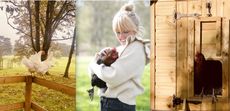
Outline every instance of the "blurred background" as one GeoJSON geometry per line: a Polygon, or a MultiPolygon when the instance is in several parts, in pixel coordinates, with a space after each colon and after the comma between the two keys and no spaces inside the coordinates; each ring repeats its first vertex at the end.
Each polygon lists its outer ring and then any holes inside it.
{"type": "MultiPolygon", "coordinates": [[[[77,76],[76,74],[77,82],[77,93],[76,100],[77,106],[77,111],[99,111],[100,106],[100,102],[99,98],[97,94],[97,88],[95,88],[94,100],[90,101],[87,90],[91,88],[90,81],[90,77],[87,70],[89,63],[93,58],[96,52],[100,51],[103,47],[114,47],[119,45],[115,35],[112,29],[112,21],[114,16],[123,4],[130,2],[134,2],[136,9],[136,13],[139,15],[141,23],[145,29],[144,36],[145,39],[150,39],[150,13],[149,2],[145,0],[143,1],[128,0],[110,1],[106,0],[90,1],[85,0],[83,1],[79,0],[77,3],[78,10],[77,11],[77,70],[77,76]]],[[[142,95],[137,97],[137,101],[136,110],[139,111],[150,111],[150,69],[149,65],[147,65],[143,74],[142,83],[146,91],[142,95]]]]}

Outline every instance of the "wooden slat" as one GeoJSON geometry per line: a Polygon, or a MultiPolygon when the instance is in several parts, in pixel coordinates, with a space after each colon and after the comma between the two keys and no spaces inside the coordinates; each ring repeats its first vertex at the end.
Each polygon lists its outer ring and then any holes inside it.
{"type": "Polygon", "coordinates": [[[194,35],[195,27],[195,20],[193,19],[189,19],[188,22],[188,56],[187,61],[188,77],[188,88],[189,92],[188,93],[188,97],[194,96],[193,95],[193,89],[194,85],[193,83],[194,79],[193,68],[194,70],[193,64],[194,66],[194,43],[195,33],[194,35]]]}
{"type": "Polygon", "coordinates": [[[167,15],[169,16],[156,16],[156,28],[157,30],[162,29],[175,29],[176,25],[174,22],[174,20],[172,15],[167,15]]]}
{"type": "Polygon", "coordinates": [[[25,76],[13,76],[9,77],[0,77],[0,84],[13,83],[25,82],[25,76]]]}
{"type": "Polygon", "coordinates": [[[32,76],[27,76],[26,79],[25,95],[25,111],[31,111],[31,103],[32,99],[31,101],[32,89],[32,76]]]}
{"type": "Polygon", "coordinates": [[[176,81],[175,82],[176,78],[175,80],[175,75],[170,76],[172,77],[168,76],[163,77],[161,76],[157,76],[156,78],[156,82],[160,82],[158,83],[162,82],[175,83],[176,81]]]}
{"type": "Polygon", "coordinates": [[[152,6],[151,4],[150,11],[151,9],[150,23],[151,23],[150,25],[151,29],[150,27],[151,31],[151,52],[150,57],[151,55],[150,64],[150,81],[151,79],[150,86],[150,105],[151,109],[155,109],[155,77],[156,71],[155,73],[156,65],[155,67],[156,60],[155,62],[156,52],[155,54],[156,49],[155,45],[156,41],[156,31],[155,33],[156,27],[156,22],[155,18],[156,14],[155,12],[156,6],[155,2],[152,6]]]}
{"type": "Polygon", "coordinates": [[[201,34],[201,22],[198,20],[196,20],[195,23],[195,51],[193,52],[202,52],[202,50],[201,46],[202,48],[200,39],[201,37],[199,36],[201,36],[200,32],[201,34]]]}
{"type": "Polygon", "coordinates": [[[175,9],[175,2],[157,2],[156,5],[156,14],[157,16],[162,15],[173,15],[173,13],[175,9]]]}
{"type": "Polygon", "coordinates": [[[167,82],[159,82],[161,83],[156,83],[156,86],[160,86],[159,87],[161,86],[168,87],[176,87],[176,84],[174,84],[167,82]]]}
{"type": "Polygon", "coordinates": [[[160,95],[156,97],[157,102],[156,105],[156,110],[164,111],[167,110],[167,111],[172,110],[172,95],[168,96],[160,96],[160,95]]]}
{"type": "Polygon", "coordinates": [[[216,22],[210,22],[208,23],[202,23],[202,30],[216,30],[216,22]]]}
{"type": "Polygon", "coordinates": [[[33,80],[33,82],[42,86],[44,86],[48,88],[53,89],[57,91],[59,91],[71,96],[75,97],[76,93],[76,89],[75,88],[60,84],[56,83],[43,79],[36,77],[34,77],[33,80]]]}
{"type": "Polygon", "coordinates": [[[202,30],[202,44],[212,43],[216,43],[217,42],[216,38],[217,39],[216,37],[217,33],[216,29],[214,30],[202,30]]]}
{"type": "MultiPolygon", "coordinates": [[[[194,77],[193,70],[194,60],[195,44],[194,45],[195,37],[195,20],[199,19],[200,18],[189,17],[188,20],[188,56],[187,63],[188,85],[188,97],[192,97],[194,95],[193,93],[194,91],[193,92],[194,84],[194,77]]],[[[202,0],[188,0],[188,13],[190,14],[195,13],[202,14],[202,0]]]]}
{"type": "Polygon", "coordinates": [[[216,21],[216,43],[217,55],[220,56],[221,56],[222,48],[222,18],[217,18],[216,21]]]}
{"type": "Polygon", "coordinates": [[[162,30],[156,30],[156,38],[170,38],[168,37],[172,38],[176,37],[176,30],[175,29],[173,30],[166,29],[162,30]]]}
{"type": "Polygon", "coordinates": [[[159,70],[156,70],[156,73],[159,73],[159,75],[164,75],[175,74],[175,71],[174,70],[170,70],[163,69],[159,70]]]}
{"type": "Polygon", "coordinates": [[[216,22],[216,21],[221,19],[221,17],[201,17],[196,21],[203,22],[216,22]]]}
{"type": "Polygon", "coordinates": [[[155,76],[162,75],[175,75],[175,68],[167,67],[162,68],[158,67],[158,70],[156,70],[157,75],[155,76]]]}
{"type": "MultiPolygon", "coordinates": [[[[176,25],[177,23],[177,40],[176,45],[177,43],[176,54],[177,58],[176,65],[176,74],[173,79],[174,80],[176,81],[176,85],[175,89],[176,91],[176,95],[182,97],[188,97],[188,82],[187,65],[187,59],[188,53],[187,55],[188,49],[188,29],[187,31],[188,23],[188,17],[183,17],[185,18],[178,19],[176,25]]],[[[183,13],[184,14],[188,14],[188,9],[187,5],[188,0],[184,1],[177,2],[177,12],[183,13]]],[[[172,91],[171,96],[173,93],[172,91]]]]}
{"type": "Polygon", "coordinates": [[[49,111],[45,109],[37,104],[38,103],[32,102],[31,107],[33,110],[38,111],[49,111]]]}
{"type": "MultiPolygon", "coordinates": [[[[223,17],[224,15],[224,7],[225,3],[224,2],[225,0],[217,0],[216,4],[217,10],[216,8],[217,11],[216,16],[220,16],[223,17]]],[[[227,0],[228,1],[230,0],[227,0]]]]}
{"type": "Polygon", "coordinates": [[[171,61],[175,61],[176,59],[177,58],[167,57],[158,57],[157,56],[156,61],[161,60],[171,61]]]}
{"type": "Polygon", "coordinates": [[[156,86],[156,96],[170,96],[174,94],[175,92],[175,87],[174,89],[175,85],[173,88],[173,84],[171,87],[160,86],[156,86]]]}
{"type": "Polygon", "coordinates": [[[10,110],[23,109],[24,107],[24,102],[20,102],[20,103],[9,104],[5,105],[0,105],[0,111],[6,111],[10,110]]]}
{"type": "Polygon", "coordinates": [[[188,0],[188,12],[189,14],[194,13],[202,14],[200,13],[202,13],[202,9],[201,11],[202,7],[202,3],[201,5],[202,0],[188,0]]]}
{"type": "Polygon", "coordinates": [[[166,64],[164,65],[171,64],[175,64],[176,63],[175,60],[172,59],[170,60],[158,59],[156,60],[158,64],[166,64]]]}
{"type": "MultiPolygon", "coordinates": [[[[224,59],[223,66],[223,89],[226,89],[224,90],[222,95],[225,97],[230,97],[230,92],[229,94],[230,90],[229,92],[230,88],[230,83],[229,68],[229,58],[230,60],[229,51],[229,27],[230,29],[229,19],[223,19],[223,23],[222,21],[223,25],[222,24],[223,28],[222,26],[223,34],[222,32],[223,40],[223,47],[222,45],[223,52],[226,54],[223,54],[223,61],[224,59]]],[[[229,107],[230,109],[230,106],[229,107]]]]}
{"type": "Polygon", "coordinates": [[[223,14],[225,15],[222,15],[228,19],[230,19],[230,13],[229,15],[230,5],[230,0],[225,0],[223,1],[224,5],[223,14]]]}
{"type": "MultiPolygon", "coordinates": [[[[156,56],[169,57],[175,57],[175,53],[177,52],[173,51],[172,52],[170,51],[171,52],[163,51],[161,52],[156,53],[156,56]]],[[[158,51],[160,51],[159,49],[158,51]]]]}
{"type": "Polygon", "coordinates": [[[169,37],[167,38],[165,37],[165,38],[160,38],[159,36],[156,40],[156,41],[158,44],[165,44],[166,43],[166,44],[175,44],[176,43],[176,39],[174,38],[169,37]],[[170,39],[169,38],[170,38],[170,39]]]}
{"type": "Polygon", "coordinates": [[[157,2],[171,2],[176,0],[157,0],[157,2]]]}

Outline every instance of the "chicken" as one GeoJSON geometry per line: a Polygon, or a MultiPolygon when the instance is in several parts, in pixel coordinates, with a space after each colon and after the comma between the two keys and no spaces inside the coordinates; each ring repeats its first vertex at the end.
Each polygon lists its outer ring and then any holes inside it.
{"type": "Polygon", "coordinates": [[[45,61],[41,61],[41,56],[43,53],[43,51],[39,51],[39,52],[35,54],[30,56],[29,59],[25,57],[23,57],[22,62],[21,60],[22,64],[24,64],[28,69],[28,70],[31,74],[36,73],[41,74],[45,74],[52,65],[52,61],[53,53],[50,53],[45,61]]]}
{"type": "Polygon", "coordinates": [[[36,64],[37,69],[36,67],[36,72],[40,74],[45,74],[49,69],[52,65],[52,63],[53,53],[50,53],[45,61],[40,61],[40,62],[37,66],[36,64]]]}
{"type": "Polygon", "coordinates": [[[102,63],[106,65],[106,66],[110,66],[113,62],[115,62],[118,57],[118,51],[117,53],[116,48],[112,48],[107,51],[105,51],[106,53],[106,55],[104,55],[103,50],[100,52],[97,62],[97,64],[102,64],[102,63]]]}
{"type": "Polygon", "coordinates": [[[204,78],[205,68],[205,60],[206,62],[204,55],[202,53],[198,52],[197,52],[195,56],[194,67],[194,94],[203,94],[202,90],[204,86],[203,82],[202,82],[204,78]]]}
{"type": "MultiPolygon", "coordinates": [[[[106,48],[108,49],[103,49],[99,54],[96,61],[97,61],[97,64],[106,64],[104,65],[109,66],[114,62],[115,62],[118,57],[118,51],[117,53],[116,48],[106,48]]],[[[99,78],[98,78],[96,74],[92,74],[91,82],[91,86],[94,87],[88,90],[88,91],[91,101],[93,98],[94,88],[96,85],[99,88],[103,88],[104,90],[104,92],[107,88],[106,83],[102,80],[99,78]]]]}
{"type": "Polygon", "coordinates": [[[32,74],[35,72],[36,72],[37,66],[39,63],[40,65],[41,59],[40,60],[41,56],[42,51],[41,51],[35,54],[30,56],[29,59],[24,56],[21,62],[23,64],[27,67],[29,72],[32,74]]]}
{"type": "Polygon", "coordinates": [[[196,94],[200,94],[202,97],[203,93],[205,95],[209,95],[213,93],[213,90],[215,94],[221,95],[222,81],[222,64],[221,62],[217,60],[207,59],[207,60],[205,59],[203,54],[198,52],[197,52],[195,56],[194,67],[194,93],[196,94]]]}
{"type": "MultiPolygon", "coordinates": [[[[102,63],[106,65],[106,66],[110,66],[113,62],[115,62],[118,57],[118,51],[117,53],[116,48],[112,48],[107,51],[105,51],[106,55],[103,53],[102,54],[103,50],[101,51],[99,55],[97,60],[97,64],[102,64],[102,63]]],[[[96,86],[100,88],[105,88],[107,87],[105,82],[103,81],[99,78],[98,78],[96,74],[94,74],[92,75],[91,84],[93,87],[96,86]]]]}

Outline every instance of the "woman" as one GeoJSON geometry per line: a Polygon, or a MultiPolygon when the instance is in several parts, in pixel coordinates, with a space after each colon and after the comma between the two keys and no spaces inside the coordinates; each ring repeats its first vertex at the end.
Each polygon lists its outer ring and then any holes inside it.
{"type": "MultiPolygon", "coordinates": [[[[124,4],[114,17],[112,25],[116,36],[121,45],[116,48],[119,54],[119,56],[117,60],[109,66],[105,66],[103,63],[99,65],[94,61],[90,63],[89,69],[94,73],[101,79],[106,82],[107,87],[108,87],[106,91],[102,91],[100,95],[101,97],[101,111],[135,111],[136,100],[135,102],[136,97],[144,92],[144,90],[141,84],[141,78],[146,62],[146,57],[144,49],[143,43],[140,42],[142,37],[142,28],[141,28],[138,15],[135,13],[133,4],[124,4]]],[[[103,53],[106,54],[108,50],[104,49],[103,53]]]]}

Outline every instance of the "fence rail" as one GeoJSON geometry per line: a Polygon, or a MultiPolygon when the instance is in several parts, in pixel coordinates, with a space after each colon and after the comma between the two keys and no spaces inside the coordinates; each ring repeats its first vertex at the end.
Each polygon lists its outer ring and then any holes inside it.
{"type": "Polygon", "coordinates": [[[0,105],[0,110],[3,111],[11,110],[20,109],[24,108],[24,103],[26,102],[19,102],[21,103],[16,103],[4,105],[0,105]]]}
{"type": "Polygon", "coordinates": [[[0,105],[0,111],[13,110],[19,109],[23,109],[23,107],[25,111],[31,111],[31,109],[35,110],[36,111],[49,111],[39,106],[35,101],[34,103],[31,99],[32,95],[32,83],[35,83],[42,86],[58,91],[66,94],[70,96],[75,97],[76,93],[76,92],[75,88],[60,84],[48,80],[42,79],[34,76],[28,75],[30,76],[18,76],[4,77],[0,77],[0,84],[4,84],[15,83],[25,82],[26,83],[25,90],[25,102],[15,103],[14,104],[0,105]]]}

